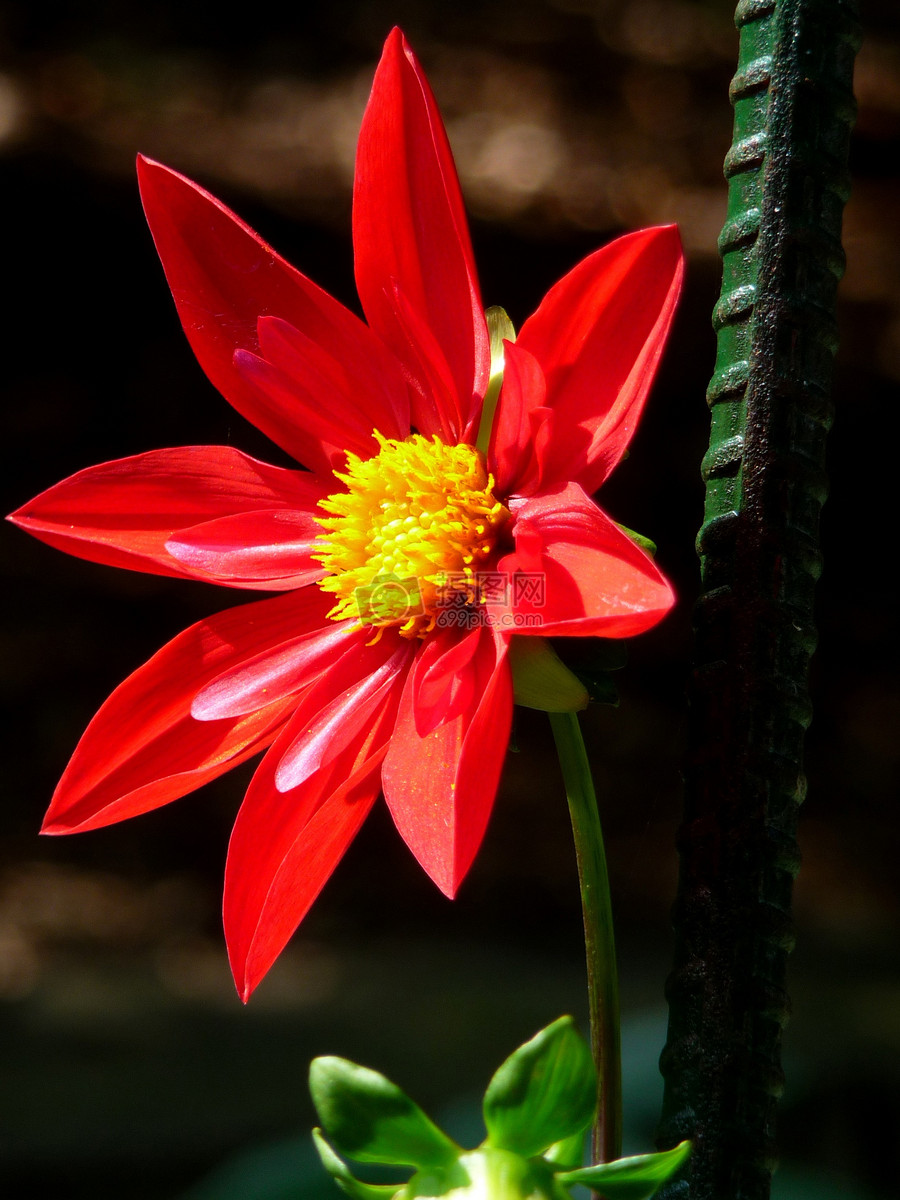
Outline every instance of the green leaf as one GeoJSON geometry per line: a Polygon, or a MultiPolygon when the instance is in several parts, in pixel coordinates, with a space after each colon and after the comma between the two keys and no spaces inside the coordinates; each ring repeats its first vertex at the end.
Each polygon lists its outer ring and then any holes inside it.
{"type": "Polygon", "coordinates": [[[581,1131],[550,1146],[543,1156],[546,1161],[559,1169],[572,1169],[580,1166],[584,1159],[585,1132],[581,1131]]]}
{"type": "Polygon", "coordinates": [[[685,1140],[673,1149],[663,1152],[626,1158],[564,1173],[557,1175],[557,1181],[566,1186],[579,1183],[602,1193],[606,1200],[646,1200],[686,1162],[691,1150],[691,1142],[685,1140]]]}
{"type": "Polygon", "coordinates": [[[548,712],[568,712],[580,710],[587,706],[589,696],[585,686],[561,660],[546,638],[538,636],[514,636],[510,640],[508,656],[512,671],[515,704],[548,712]]]}
{"type": "Polygon", "coordinates": [[[484,1099],[484,1117],[488,1132],[487,1144],[531,1157],[540,1154],[554,1144],[582,1131],[592,1120],[596,1103],[596,1075],[588,1046],[577,1032],[571,1017],[562,1017],[515,1051],[497,1071],[488,1086],[484,1099]]]}
{"type": "Polygon", "coordinates": [[[404,1183],[379,1185],[366,1183],[355,1178],[347,1166],[328,1143],[318,1128],[314,1128],[312,1132],[314,1143],[324,1168],[342,1190],[354,1200],[388,1200],[404,1187],[404,1183]]]}
{"type": "Polygon", "coordinates": [[[422,1168],[441,1165],[455,1159],[460,1152],[459,1148],[431,1122],[424,1112],[393,1083],[377,1072],[337,1057],[320,1057],[313,1060],[310,1069],[310,1092],[323,1126],[340,1151],[359,1161],[399,1164],[422,1168]]]}

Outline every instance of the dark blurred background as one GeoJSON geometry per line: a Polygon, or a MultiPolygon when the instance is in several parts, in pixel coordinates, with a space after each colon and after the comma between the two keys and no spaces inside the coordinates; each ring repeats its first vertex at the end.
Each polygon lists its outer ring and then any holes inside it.
{"type": "MultiPolygon", "coordinates": [[[[587,252],[628,227],[678,221],[689,259],[685,296],[639,438],[602,497],[614,517],[652,537],[682,601],[662,628],[632,643],[620,706],[586,713],[611,861],[622,965],[628,1149],[650,1149],[662,1089],[655,1064],[665,1036],[664,980],[669,967],[692,602],[699,582],[692,544],[703,505],[699,469],[709,424],[703,396],[715,353],[709,317],[720,283],[715,243],[726,205],[720,166],[732,135],[727,93],[738,50],[730,4],[710,0],[463,0],[453,6],[407,0],[329,0],[328,4],[226,11],[210,3],[25,2],[0,3],[0,161],[5,299],[3,512],[91,463],[168,445],[227,442],[274,462],[282,459],[206,382],[184,340],[140,210],[132,163],[139,149],[200,180],[317,282],[355,307],[349,232],[351,174],[358,124],[382,42],[392,24],[402,25],[424,63],[445,115],[467,199],[486,304],[502,303],[518,326],[553,282],[587,252]]],[[[369,821],[302,928],[245,1010],[229,979],[218,914],[225,846],[250,767],[166,809],[83,838],[38,840],[40,817],[79,734],[110,689],[182,627],[239,599],[234,593],[84,564],[3,528],[3,798],[0,862],[0,1191],[14,1199],[258,1200],[331,1194],[309,1151],[305,1066],[313,1053],[344,1053],[390,1073],[462,1137],[478,1140],[476,1098],[496,1064],[519,1042],[565,1010],[584,1016],[580,913],[565,805],[543,716],[522,711],[487,841],[457,902],[445,902],[419,870],[380,808],[369,821]]],[[[846,213],[839,358],[813,690],[816,716],[806,744],[810,793],[800,821],[804,863],[795,889],[798,944],[789,968],[795,1017],[788,1029],[777,1198],[880,1200],[896,1194],[895,1148],[900,1126],[900,893],[897,800],[900,753],[893,517],[900,372],[900,25],[893,0],[871,0],[855,86],[860,108],[853,148],[854,192],[846,213]]]]}

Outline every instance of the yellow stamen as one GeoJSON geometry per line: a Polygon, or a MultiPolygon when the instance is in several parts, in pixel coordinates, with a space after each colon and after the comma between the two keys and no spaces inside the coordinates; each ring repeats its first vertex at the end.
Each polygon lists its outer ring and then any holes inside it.
{"type": "Polygon", "coordinates": [[[338,601],[327,615],[336,620],[355,619],[360,624],[383,628],[395,624],[404,638],[423,637],[435,627],[437,613],[455,598],[477,598],[477,573],[488,569],[510,513],[493,495],[494,480],[486,469],[482,453],[469,444],[450,445],[416,433],[401,442],[373,432],[381,450],[368,461],[348,452],[346,471],[334,473],[347,490],[330,495],[319,506],[331,515],[316,518],[326,531],[316,539],[318,548],[312,555],[330,573],[318,584],[338,601]]]}

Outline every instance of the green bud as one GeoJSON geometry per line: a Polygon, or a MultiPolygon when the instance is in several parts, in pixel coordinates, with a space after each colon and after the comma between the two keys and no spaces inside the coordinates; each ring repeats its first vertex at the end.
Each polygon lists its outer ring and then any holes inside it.
{"type": "Polygon", "coordinates": [[[555,1182],[550,1166],[540,1161],[532,1161],[508,1151],[485,1146],[462,1155],[452,1167],[436,1172],[418,1172],[398,1194],[397,1200],[504,1200],[569,1200],[568,1194],[555,1182]]]}

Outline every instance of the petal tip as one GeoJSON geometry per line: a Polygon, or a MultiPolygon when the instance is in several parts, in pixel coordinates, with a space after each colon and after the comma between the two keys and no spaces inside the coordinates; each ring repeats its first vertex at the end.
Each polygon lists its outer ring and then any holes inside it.
{"type": "Polygon", "coordinates": [[[81,826],[80,822],[73,823],[67,822],[63,816],[56,815],[54,811],[55,803],[46,813],[39,831],[40,836],[62,836],[79,832],[81,826]]]}
{"type": "Polygon", "coordinates": [[[441,893],[450,901],[454,901],[467,872],[467,868],[460,872],[458,864],[446,861],[423,862],[419,857],[420,864],[441,893]]]}
{"type": "Polygon", "coordinates": [[[683,260],[684,254],[683,244],[679,227],[675,222],[655,228],[656,240],[660,243],[675,256],[679,263],[683,260]]]}
{"type": "Polygon", "coordinates": [[[243,1004],[247,1004],[259,980],[251,980],[247,966],[246,959],[240,959],[237,950],[228,944],[228,931],[226,927],[226,949],[233,980],[238,996],[243,1004]]]}
{"type": "Polygon", "coordinates": [[[158,172],[169,172],[170,169],[160,162],[141,153],[137,153],[135,161],[137,174],[140,185],[151,173],[158,172]]]}
{"type": "Polygon", "coordinates": [[[389,53],[398,54],[402,54],[415,64],[415,57],[411,47],[403,31],[400,26],[395,25],[391,30],[385,41],[383,49],[383,56],[389,53]]]}

